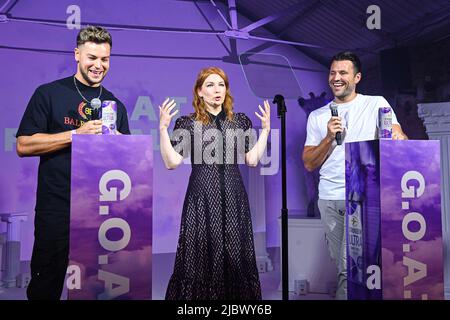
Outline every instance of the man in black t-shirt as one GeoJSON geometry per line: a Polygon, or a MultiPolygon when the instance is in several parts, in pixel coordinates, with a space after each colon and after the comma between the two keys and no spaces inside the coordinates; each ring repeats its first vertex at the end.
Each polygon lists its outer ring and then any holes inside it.
{"type": "Polygon", "coordinates": [[[109,91],[101,85],[108,70],[112,40],[108,31],[100,27],[91,26],[80,30],[77,39],[77,46],[75,50],[75,59],[77,63],[77,73],[73,76],[39,86],[31,98],[24,114],[17,133],[17,152],[20,157],[29,156],[40,156],[38,175],[37,200],[35,211],[35,238],[31,262],[31,280],[27,290],[27,299],[60,299],[68,263],[69,243],[70,194],[71,143],[73,134],[101,134],[101,120],[93,120],[95,99],[117,101],[117,134],[130,134],[125,106],[109,91]]]}

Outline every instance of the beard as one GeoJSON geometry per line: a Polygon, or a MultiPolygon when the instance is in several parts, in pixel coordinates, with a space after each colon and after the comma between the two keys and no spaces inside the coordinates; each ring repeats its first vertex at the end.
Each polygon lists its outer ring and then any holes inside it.
{"type": "Polygon", "coordinates": [[[89,85],[89,86],[93,86],[97,84],[100,84],[104,78],[106,74],[106,72],[104,72],[102,73],[102,77],[98,79],[94,79],[90,78],[88,74],[89,72],[88,70],[87,73],[84,69],[80,68],[80,72],[83,78],[89,85]]]}
{"type": "MultiPolygon", "coordinates": [[[[347,87],[344,86],[342,91],[338,92],[334,90],[333,90],[332,90],[334,95],[335,97],[340,99],[344,99],[352,94],[355,89],[356,86],[348,84],[347,87]]],[[[331,84],[332,89],[333,89],[333,86],[331,84]]]]}

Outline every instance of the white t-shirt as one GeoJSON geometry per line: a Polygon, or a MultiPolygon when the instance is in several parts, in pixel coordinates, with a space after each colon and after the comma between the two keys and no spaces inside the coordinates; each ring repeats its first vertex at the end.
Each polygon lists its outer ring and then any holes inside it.
{"type": "MultiPolygon", "coordinates": [[[[319,198],[325,200],[345,200],[345,143],[350,142],[372,140],[377,139],[378,113],[378,108],[390,106],[385,98],[381,96],[370,96],[358,94],[353,100],[347,103],[337,104],[338,108],[338,114],[343,120],[344,131],[342,135],[343,141],[342,145],[336,145],[336,141],[333,142],[334,149],[330,155],[322,165],[320,169],[319,198]]],[[[309,116],[307,123],[307,134],[305,146],[317,146],[327,136],[327,124],[331,116],[331,112],[328,104],[312,112],[309,116]]],[[[392,112],[392,124],[399,124],[395,114],[391,106],[392,112]]]]}

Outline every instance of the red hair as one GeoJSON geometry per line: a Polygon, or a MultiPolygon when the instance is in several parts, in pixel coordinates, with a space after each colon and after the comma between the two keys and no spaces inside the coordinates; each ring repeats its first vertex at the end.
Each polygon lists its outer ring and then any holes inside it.
{"type": "Polygon", "coordinates": [[[223,70],[217,67],[209,67],[201,70],[198,75],[193,90],[193,96],[194,98],[192,103],[194,110],[195,120],[200,121],[204,124],[208,124],[210,122],[210,118],[207,112],[205,104],[203,100],[199,96],[198,92],[202,87],[207,77],[213,74],[217,74],[223,79],[225,83],[226,91],[224,102],[222,106],[226,115],[227,119],[231,121],[233,118],[233,98],[231,95],[229,87],[229,81],[227,76],[223,70]]]}

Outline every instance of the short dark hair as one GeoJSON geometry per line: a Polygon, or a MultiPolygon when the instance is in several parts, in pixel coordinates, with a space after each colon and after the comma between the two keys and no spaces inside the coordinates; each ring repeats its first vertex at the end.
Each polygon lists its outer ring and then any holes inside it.
{"type": "Polygon", "coordinates": [[[112,48],[112,39],[111,35],[105,28],[97,26],[87,26],[79,31],[77,38],[77,46],[79,46],[87,42],[93,42],[99,44],[104,43],[108,43],[112,48]]]}
{"type": "Polygon", "coordinates": [[[345,51],[337,53],[335,56],[333,56],[331,60],[330,65],[335,61],[342,61],[347,60],[352,62],[355,73],[356,74],[361,71],[361,62],[357,55],[354,53],[350,51],[345,51]]]}

